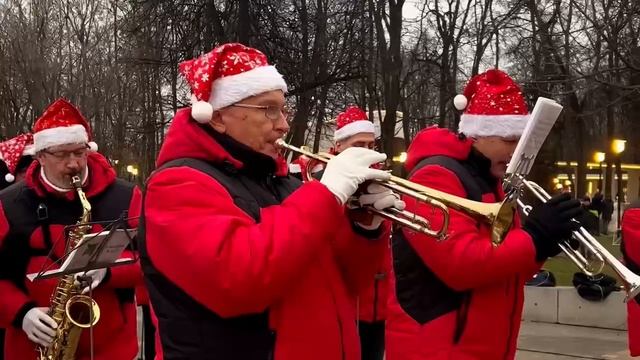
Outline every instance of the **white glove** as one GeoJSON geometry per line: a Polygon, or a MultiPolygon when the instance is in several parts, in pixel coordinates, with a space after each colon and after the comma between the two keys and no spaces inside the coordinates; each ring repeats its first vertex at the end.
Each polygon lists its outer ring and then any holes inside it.
{"type": "Polygon", "coordinates": [[[22,321],[22,328],[30,340],[36,343],[46,347],[50,346],[56,333],[57,323],[46,313],[48,309],[44,307],[37,307],[29,310],[25,315],[22,321]]]}
{"type": "MultiPolygon", "coordinates": [[[[379,184],[371,183],[367,188],[367,192],[359,196],[358,201],[359,205],[363,207],[367,205],[372,205],[376,210],[381,210],[393,207],[399,210],[404,210],[406,205],[404,201],[400,200],[399,195],[379,184]]],[[[383,218],[378,215],[374,215],[371,224],[367,225],[356,222],[356,224],[362,228],[369,230],[377,229],[382,224],[383,218]]]]}
{"type": "Polygon", "coordinates": [[[370,168],[371,165],[381,162],[386,160],[386,154],[381,153],[365,148],[353,147],[345,150],[333,158],[328,162],[324,173],[320,182],[326,186],[339,200],[343,205],[355,193],[359,185],[368,180],[386,180],[390,178],[390,174],[384,171],[370,168]]]}
{"type": "Polygon", "coordinates": [[[91,278],[91,283],[87,286],[84,287],[81,293],[84,294],[88,293],[90,289],[95,289],[104,279],[107,273],[106,267],[101,269],[96,269],[74,274],[75,280],[76,278],[75,285],[79,287],[81,283],[80,281],[85,279],[79,279],[77,278],[87,277],[91,278]]]}

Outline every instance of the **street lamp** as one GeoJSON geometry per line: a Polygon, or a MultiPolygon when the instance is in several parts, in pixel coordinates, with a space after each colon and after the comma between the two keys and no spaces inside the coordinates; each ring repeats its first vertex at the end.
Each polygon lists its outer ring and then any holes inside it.
{"type": "Polygon", "coordinates": [[[612,139],[612,151],[616,156],[615,162],[616,162],[617,189],[617,222],[618,230],[620,229],[621,213],[621,203],[623,195],[622,182],[621,156],[625,149],[626,140],[620,139],[612,139]]]}
{"type": "Polygon", "coordinates": [[[398,156],[394,156],[392,160],[395,162],[398,162],[403,163],[406,161],[407,157],[407,153],[405,152],[401,152],[398,156]]]}
{"type": "Polygon", "coordinates": [[[130,182],[133,175],[134,179],[138,174],[138,168],[134,165],[127,165],[126,170],[129,174],[129,180],[130,182]]]}
{"type": "Polygon", "coordinates": [[[603,181],[602,174],[602,165],[606,158],[606,154],[603,152],[598,151],[594,153],[594,161],[599,164],[599,174],[598,178],[599,182],[598,183],[598,187],[600,191],[604,191],[603,181]]]}

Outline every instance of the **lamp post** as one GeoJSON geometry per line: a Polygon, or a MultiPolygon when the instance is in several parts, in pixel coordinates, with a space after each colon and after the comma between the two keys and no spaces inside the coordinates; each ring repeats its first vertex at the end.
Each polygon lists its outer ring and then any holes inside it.
{"type": "Polygon", "coordinates": [[[618,230],[620,229],[621,213],[621,204],[623,195],[622,182],[621,156],[625,149],[626,140],[618,139],[613,139],[612,144],[612,150],[616,157],[615,161],[616,163],[617,189],[617,224],[618,230]]]}
{"type": "Polygon", "coordinates": [[[407,157],[407,153],[406,152],[401,152],[399,155],[395,156],[394,156],[392,160],[395,162],[403,163],[406,161],[407,157]]]}
{"type": "Polygon", "coordinates": [[[599,164],[599,168],[598,187],[601,192],[604,191],[603,183],[602,170],[602,165],[605,160],[606,156],[607,155],[603,152],[598,151],[594,153],[594,161],[599,164]]]}
{"type": "Polygon", "coordinates": [[[134,165],[128,165],[126,168],[127,173],[128,171],[129,177],[128,181],[132,181],[132,177],[135,179],[137,177],[138,173],[138,168],[134,165]]]}

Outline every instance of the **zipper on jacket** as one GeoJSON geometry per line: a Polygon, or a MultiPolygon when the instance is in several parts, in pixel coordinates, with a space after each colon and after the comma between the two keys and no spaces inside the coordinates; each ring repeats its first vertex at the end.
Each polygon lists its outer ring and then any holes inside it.
{"type": "Polygon", "coordinates": [[[377,304],[378,306],[379,284],[381,279],[384,278],[385,274],[381,273],[376,273],[374,277],[374,288],[373,309],[373,315],[372,322],[376,322],[377,320],[377,304]]]}
{"type": "Polygon", "coordinates": [[[468,291],[462,294],[463,298],[462,298],[460,306],[456,312],[456,325],[454,331],[453,342],[456,346],[460,341],[466,327],[468,316],[468,312],[470,305],[472,293],[468,291]]]}

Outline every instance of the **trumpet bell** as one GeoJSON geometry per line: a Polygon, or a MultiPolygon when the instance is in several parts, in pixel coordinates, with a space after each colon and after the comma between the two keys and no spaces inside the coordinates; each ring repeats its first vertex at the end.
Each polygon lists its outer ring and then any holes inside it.
{"type": "Polygon", "coordinates": [[[494,245],[498,245],[503,242],[508,232],[511,228],[515,217],[515,211],[516,207],[515,202],[508,198],[498,205],[500,205],[497,209],[494,219],[491,225],[491,235],[492,241],[494,245]]]}
{"type": "MultiPolygon", "coordinates": [[[[577,230],[573,231],[572,236],[578,243],[598,261],[598,265],[594,265],[589,259],[578,251],[573,249],[569,241],[564,241],[559,244],[560,248],[571,261],[586,275],[593,276],[600,272],[606,264],[614,271],[623,284],[626,295],[625,302],[635,298],[640,292],[640,276],[634,273],[623,264],[617,257],[612,254],[594,237],[581,225],[577,230]]],[[[528,190],[536,198],[543,203],[548,201],[551,197],[543,188],[534,182],[527,180],[520,176],[513,179],[524,189],[528,190]]],[[[524,215],[528,215],[532,209],[532,206],[524,203],[520,198],[516,200],[524,215]]],[[[579,223],[575,219],[570,220],[579,223]]]]}

